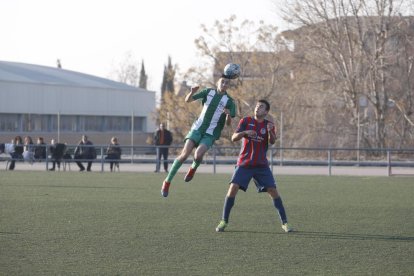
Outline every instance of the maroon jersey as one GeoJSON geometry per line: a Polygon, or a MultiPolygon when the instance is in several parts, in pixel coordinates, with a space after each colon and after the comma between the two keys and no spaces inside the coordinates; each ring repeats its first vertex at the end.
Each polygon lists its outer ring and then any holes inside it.
{"type": "Polygon", "coordinates": [[[267,129],[267,125],[269,121],[265,119],[264,121],[260,123],[252,117],[243,117],[240,121],[236,130],[237,133],[247,130],[255,130],[257,136],[253,137],[248,137],[246,136],[242,138],[242,143],[241,150],[237,162],[237,166],[246,167],[264,167],[269,165],[267,158],[268,142],[269,134],[267,129]]]}

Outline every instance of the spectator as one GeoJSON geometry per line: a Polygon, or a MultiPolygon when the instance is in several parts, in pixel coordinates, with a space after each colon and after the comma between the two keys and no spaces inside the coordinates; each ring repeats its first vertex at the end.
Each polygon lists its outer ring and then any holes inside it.
{"type": "Polygon", "coordinates": [[[161,123],[158,130],[154,133],[154,142],[156,146],[165,146],[163,147],[157,147],[157,153],[156,168],[154,172],[158,172],[160,171],[161,161],[162,156],[164,160],[164,171],[168,173],[168,159],[169,149],[167,146],[171,145],[173,139],[172,136],[171,132],[165,128],[163,123],[161,123]]]}
{"type": "Polygon", "coordinates": [[[32,163],[34,158],[34,146],[32,138],[30,136],[26,136],[24,139],[24,143],[23,158],[24,160],[32,163]]]}
{"type": "Polygon", "coordinates": [[[12,154],[10,153],[14,152],[15,145],[14,144],[14,140],[12,139],[11,143],[8,143],[0,144],[0,154],[4,153],[8,154],[12,154]]]}
{"type": "Polygon", "coordinates": [[[96,151],[94,147],[92,145],[94,144],[90,141],[89,141],[87,136],[83,135],[80,142],[79,143],[75,150],[74,154],[74,158],[81,171],[85,171],[85,168],[81,162],[80,160],[86,160],[87,162],[87,172],[91,171],[92,162],[96,157],[96,151]]]}
{"type": "Polygon", "coordinates": [[[11,159],[9,167],[9,170],[14,170],[15,166],[15,161],[21,159],[19,160],[23,160],[23,150],[24,150],[23,146],[23,142],[21,136],[16,136],[12,141],[12,143],[14,146],[13,150],[10,153],[11,159]]]}
{"type": "Polygon", "coordinates": [[[116,137],[112,137],[109,145],[107,149],[107,155],[105,159],[110,161],[110,170],[112,173],[114,165],[119,169],[119,161],[121,157],[122,151],[120,145],[119,147],[118,138],[116,137]]]}
{"type": "Polygon", "coordinates": [[[56,143],[56,141],[53,137],[52,141],[51,139],[50,154],[51,152],[52,168],[48,170],[53,171],[54,171],[57,165],[58,170],[60,170],[60,165],[64,154],[66,149],[66,145],[62,143],[56,143]]]}
{"type": "Polygon", "coordinates": [[[42,137],[38,137],[37,139],[37,143],[34,149],[34,159],[37,160],[41,161],[46,159],[46,145],[44,142],[44,138],[42,137]]]}

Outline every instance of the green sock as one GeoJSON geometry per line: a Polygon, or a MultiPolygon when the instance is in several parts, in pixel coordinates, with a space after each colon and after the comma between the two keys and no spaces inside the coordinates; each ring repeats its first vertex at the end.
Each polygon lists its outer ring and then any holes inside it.
{"type": "Polygon", "coordinates": [[[174,177],[181,166],[183,164],[178,160],[176,159],[173,163],[169,172],[165,180],[168,182],[171,182],[174,177]]]}
{"type": "Polygon", "coordinates": [[[197,169],[198,167],[201,163],[201,161],[194,160],[191,166],[193,169],[197,169]]]}

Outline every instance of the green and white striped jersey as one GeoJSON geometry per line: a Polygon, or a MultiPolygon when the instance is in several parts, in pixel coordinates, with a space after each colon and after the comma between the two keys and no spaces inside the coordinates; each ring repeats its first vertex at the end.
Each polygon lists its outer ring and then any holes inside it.
{"type": "Polygon", "coordinates": [[[202,134],[206,133],[214,136],[216,140],[220,138],[221,132],[224,127],[226,114],[223,112],[225,108],[230,109],[230,117],[235,117],[236,107],[234,101],[226,92],[221,94],[212,88],[205,88],[191,97],[195,100],[201,99],[203,106],[202,112],[198,118],[193,124],[191,130],[197,130],[202,134]]]}

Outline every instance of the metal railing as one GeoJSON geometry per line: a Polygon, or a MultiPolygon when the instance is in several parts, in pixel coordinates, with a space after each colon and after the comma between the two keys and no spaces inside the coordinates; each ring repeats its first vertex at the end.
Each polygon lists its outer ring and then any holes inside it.
{"type": "MultiPolygon", "coordinates": [[[[327,175],[332,175],[332,168],[336,166],[347,167],[384,167],[387,171],[387,175],[392,175],[392,167],[407,167],[414,168],[414,149],[374,149],[362,148],[358,149],[352,148],[283,148],[271,147],[268,151],[268,158],[271,169],[273,170],[275,166],[314,166],[327,167],[327,175]]],[[[71,155],[72,159],[68,160],[61,160],[61,162],[86,162],[90,161],[100,164],[100,171],[104,172],[104,165],[111,161],[115,161],[120,163],[141,164],[156,164],[157,160],[157,150],[166,146],[119,146],[122,150],[122,155],[120,160],[115,160],[105,159],[106,155],[107,145],[96,145],[90,146],[95,148],[96,154],[96,159],[75,159],[73,155],[75,149],[77,145],[67,145],[67,152],[71,155]]],[[[206,154],[202,163],[212,165],[214,174],[217,172],[217,166],[222,164],[235,165],[241,147],[231,147],[213,146],[206,154]]],[[[168,146],[170,154],[168,162],[172,163],[181,150],[183,145],[173,145],[168,146]]],[[[49,146],[46,146],[46,159],[40,160],[45,162],[47,170],[51,161],[49,146]]],[[[4,161],[11,159],[3,154],[0,159],[4,161]]],[[[191,155],[185,163],[193,162],[191,155]]]]}

